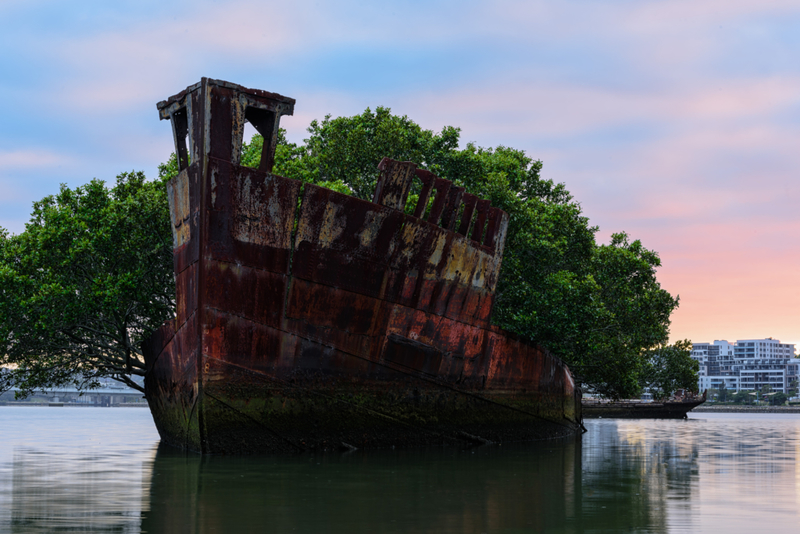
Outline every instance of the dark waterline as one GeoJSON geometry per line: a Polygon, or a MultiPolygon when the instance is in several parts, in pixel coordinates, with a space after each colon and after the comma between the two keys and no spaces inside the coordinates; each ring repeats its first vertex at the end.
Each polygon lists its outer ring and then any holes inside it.
{"type": "Polygon", "coordinates": [[[587,420],[588,432],[578,441],[415,451],[379,451],[281,457],[199,457],[160,447],[148,410],[131,408],[38,408],[2,407],[0,419],[0,532],[24,533],[35,532],[440,532],[465,533],[498,532],[721,532],[796,531],[800,521],[800,415],[698,414],[685,421],[587,420]]]}

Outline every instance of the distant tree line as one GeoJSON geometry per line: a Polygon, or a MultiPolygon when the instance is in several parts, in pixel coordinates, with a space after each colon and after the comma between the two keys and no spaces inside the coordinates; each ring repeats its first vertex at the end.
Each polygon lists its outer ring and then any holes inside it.
{"type": "Polygon", "coordinates": [[[713,388],[708,390],[708,398],[719,403],[743,405],[752,405],[758,403],[765,403],[775,406],[781,406],[786,404],[789,399],[797,395],[798,391],[798,382],[795,380],[790,383],[786,393],[779,391],[773,391],[771,386],[766,384],[763,386],[754,390],[743,390],[735,391],[724,388],[713,388]]]}

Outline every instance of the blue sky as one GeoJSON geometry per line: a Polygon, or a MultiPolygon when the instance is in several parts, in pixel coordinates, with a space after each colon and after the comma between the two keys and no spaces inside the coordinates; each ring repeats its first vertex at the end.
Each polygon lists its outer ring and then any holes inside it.
{"type": "Polygon", "coordinates": [[[153,175],[172,150],[170,127],[158,120],[155,103],[208,76],[297,98],[296,115],[283,121],[291,140],[302,141],[310,119],[352,114],[383,104],[437,132],[445,125],[462,127],[462,141],[515,147],[544,162],[544,176],[567,184],[604,240],[622,229],[662,255],[663,266],[658,274],[663,286],[682,299],[673,321],[672,336],[698,341],[772,336],[800,344],[799,277],[800,118],[800,3],[793,1],[685,0],[665,1],[330,2],[303,0],[294,2],[0,1],[0,225],[15,233],[23,231],[32,202],[57,191],[61,182],[74,187],[94,178],[112,180],[120,172],[135,169],[153,175]]]}

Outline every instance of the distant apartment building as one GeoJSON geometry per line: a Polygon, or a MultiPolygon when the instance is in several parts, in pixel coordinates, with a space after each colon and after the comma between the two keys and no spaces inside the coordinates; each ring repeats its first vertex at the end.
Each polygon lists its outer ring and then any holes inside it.
{"type": "Polygon", "coordinates": [[[716,340],[712,343],[693,343],[693,348],[691,356],[699,362],[699,391],[713,388],[720,389],[739,390],[739,377],[734,371],[734,345],[725,340],[716,340]]]}
{"type": "Polygon", "coordinates": [[[712,343],[694,343],[691,356],[699,362],[699,390],[724,388],[736,391],[744,390],[748,391],[761,390],[767,385],[774,391],[787,392],[798,377],[799,360],[795,358],[795,344],[787,344],[771,338],[737,340],[733,345],[725,340],[716,340],[712,343]]]}

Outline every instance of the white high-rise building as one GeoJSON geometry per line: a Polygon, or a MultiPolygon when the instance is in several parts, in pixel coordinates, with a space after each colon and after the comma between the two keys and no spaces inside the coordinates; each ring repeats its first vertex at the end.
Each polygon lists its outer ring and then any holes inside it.
{"type": "Polygon", "coordinates": [[[738,340],[734,349],[735,369],[738,373],[740,378],[740,390],[761,390],[765,385],[769,385],[772,391],[787,392],[789,385],[787,378],[787,368],[790,359],[794,358],[794,345],[781,343],[777,340],[769,338],[763,339],[738,340]]]}
{"type": "Polygon", "coordinates": [[[712,343],[694,343],[691,356],[700,363],[698,391],[702,391],[713,388],[739,391],[739,377],[734,371],[734,345],[725,340],[716,340],[712,343]]]}
{"type": "Polygon", "coordinates": [[[795,359],[795,345],[787,344],[771,338],[738,340],[732,345],[726,341],[714,341],[714,343],[693,343],[692,357],[700,363],[699,390],[725,388],[731,390],[761,391],[767,384],[772,391],[786,393],[798,375],[798,365],[795,359]]]}

